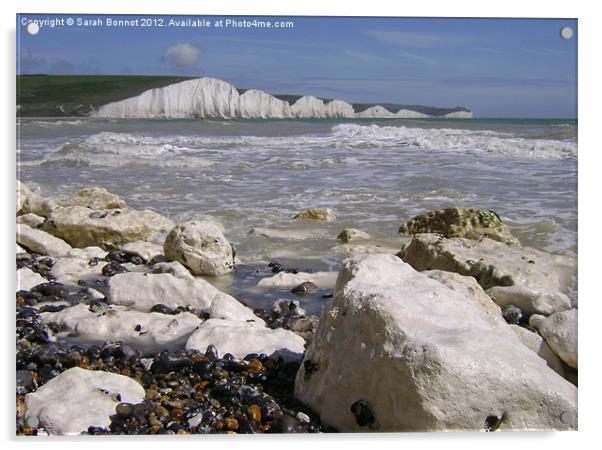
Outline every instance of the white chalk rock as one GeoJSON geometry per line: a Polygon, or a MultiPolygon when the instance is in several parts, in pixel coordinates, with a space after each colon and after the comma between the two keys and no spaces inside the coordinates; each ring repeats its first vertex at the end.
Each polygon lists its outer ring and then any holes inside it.
{"type": "Polygon", "coordinates": [[[432,117],[427,114],[421,113],[416,111],[405,109],[401,109],[393,115],[397,118],[425,118],[432,117]]]}
{"type": "Polygon", "coordinates": [[[107,256],[107,252],[99,247],[95,246],[89,246],[91,247],[79,248],[74,248],[69,251],[66,256],[68,257],[75,258],[85,259],[89,260],[95,258],[103,259],[107,256]]]}
{"type": "Polygon", "coordinates": [[[16,245],[16,254],[25,253],[27,253],[27,251],[17,244],[16,245]]]}
{"type": "Polygon", "coordinates": [[[17,291],[21,290],[25,290],[29,291],[33,287],[43,283],[47,283],[49,281],[37,273],[26,267],[23,267],[16,271],[17,277],[17,283],[16,287],[17,291]]]}
{"type": "Polygon", "coordinates": [[[574,368],[578,368],[578,309],[570,309],[572,310],[563,311],[552,314],[540,323],[538,329],[541,334],[553,351],[568,365],[574,368]]]}
{"type": "Polygon", "coordinates": [[[380,105],[377,105],[370,107],[365,110],[355,114],[355,117],[360,118],[388,118],[395,117],[395,114],[391,112],[385,108],[380,105]]]}
{"type": "Polygon", "coordinates": [[[566,374],[561,360],[551,349],[542,337],[538,334],[518,325],[511,324],[509,326],[516,334],[524,345],[530,349],[543,359],[545,360],[549,367],[564,378],[566,378],[566,374]]]}
{"type": "Polygon", "coordinates": [[[165,240],[164,249],[165,255],[168,259],[180,262],[189,269],[193,274],[200,275],[218,276],[232,271],[234,266],[232,247],[219,227],[210,221],[190,221],[178,225],[172,229],[165,240]]]}
{"type": "Polygon", "coordinates": [[[69,257],[65,258],[58,258],[55,262],[50,271],[58,283],[76,286],[79,280],[83,280],[87,282],[92,282],[98,279],[103,279],[105,278],[101,271],[105,263],[101,262],[95,265],[90,265],[90,258],[69,257]]]}
{"type": "Polygon", "coordinates": [[[315,336],[307,349],[295,381],[295,397],[320,414],[322,423],[343,432],[360,431],[483,431],[489,416],[504,417],[501,430],[548,430],[576,428],[576,423],[565,419],[577,416],[577,389],[549,368],[545,362],[525,346],[508,326],[505,330],[494,326],[475,302],[416,271],[393,255],[364,255],[346,260],[339,275],[335,295],[323,309],[315,336]],[[359,424],[353,411],[363,412],[359,424]]]}
{"type": "Polygon", "coordinates": [[[253,321],[260,324],[265,325],[265,322],[254,314],[252,309],[244,305],[232,297],[223,295],[218,295],[211,304],[209,311],[210,318],[224,319],[234,321],[238,321],[242,322],[253,321]]]}
{"type": "Polygon", "coordinates": [[[231,118],[238,117],[239,94],[236,88],[231,84],[221,80],[205,77],[176,83],[160,88],[148,90],[135,97],[101,106],[93,115],[97,117],[132,118],[231,118]]]}
{"type": "Polygon", "coordinates": [[[330,288],[334,288],[338,274],[337,272],[321,272],[309,273],[301,272],[294,274],[292,273],[280,272],[275,275],[261,279],[256,285],[260,287],[294,287],[305,282],[312,282],[320,288],[328,289],[330,288]]]}
{"type": "Polygon", "coordinates": [[[323,101],[313,96],[303,96],[296,101],[290,108],[292,115],[297,118],[326,118],[327,116],[326,108],[323,101]]]}
{"type": "Polygon", "coordinates": [[[137,241],[135,242],[127,243],[121,249],[127,253],[138,256],[146,262],[150,261],[154,258],[159,256],[163,256],[163,248],[162,246],[145,241],[137,241]]]}
{"type": "Polygon", "coordinates": [[[422,273],[430,278],[440,282],[450,289],[463,295],[466,297],[475,301],[475,305],[484,313],[484,317],[495,327],[500,327],[505,329],[508,325],[503,317],[501,308],[489,297],[477,282],[474,277],[460,275],[456,273],[438,270],[423,271],[422,273]]]}
{"type": "Polygon", "coordinates": [[[16,185],[17,207],[16,205],[17,215],[21,215],[31,213],[41,216],[46,217],[56,208],[56,203],[50,199],[44,198],[35,193],[26,185],[17,180],[16,185]]]}
{"type": "Polygon", "coordinates": [[[55,209],[44,225],[44,230],[63,239],[75,247],[99,246],[105,248],[109,246],[121,246],[129,242],[144,240],[157,233],[166,233],[172,228],[173,224],[169,219],[153,211],[147,210],[137,210],[126,208],[121,209],[95,210],[80,206],[70,206],[55,209]]]}
{"type": "Polygon", "coordinates": [[[442,238],[436,234],[417,234],[402,251],[402,258],[417,270],[440,269],[474,277],[500,307],[512,304],[519,307],[526,315],[537,314],[549,315],[554,312],[569,309],[572,305],[566,294],[571,279],[575,274],[575,264],[572,259],[564,256],[549,254],[532,248],[511,246],[486,238],[477,241],[461,238],[442,238]]]}
{"type": "Polygon", "coordinates": [[[288,103],[277,98],[260,90],[251,89],[244,92],[238,99],[238,108],[240,117],[253,119],[260,118],[264,119],[269,118],[286,118],[291,117],[291,109],[288,103]]]}
{"type": "Polygon", "coordinates": [[[167,273],[181,279],[191,280],[195,279],[191,274],[187,268],[180,263],[176,261],[170,262],[163,262],[154,264],[151,268],[151,272],[156,274],[161,273],[167,273]]]}
{"type": "Polygon", "coordinates": [[[560,311],[570,309],[571,302],[567,295],[561,292],[547,291],[543,291],[537,287],[533,288],[521,285],[517,286],[497,286],[487,289],[487,294],[499,305],[503,307],[507,305],[512,304],[518,307],[528,315],[533,314],[551,314],[556,311],[560,311]]]}
{"type": "Polygon", "coordinates": [[[329,118],[351,118],[355,117],[355,113],[352,105],[346,102],[339,100],[333,100],[325,105],[326,115],[329,118]]]}
{"type": "Polygon", "coordinates": [[[170,348],[178,348],[184,345],[190,335],[202,322],[196,315],[187,312],[171,315],[154,312],[149,313],[132,310],[126,307],[111,305],[107,311],[102,312],[90,311],[90,306],[83,304],[79,304],[54,313],[46,312],[41,314],[42,322],[55,324],[69,331],[76,340],[86,344],[98,344],[107,341],[121,341],[147,352],[154,352],[170,348]]]}
{"type": "Polygon", "coordinates": [[[457,112],[448,113],[443,116],[446,118],[472,118],[474,114],[470,111],[455,111],[457,112]]]}
{"type": "Polygon", "coordinates": [[[25,224],[17,224],[16,242],[34,252],[50,256],[64,256],[71,250],[71,246],[64,241],[44,231],[32,228],[25,224]]]}
{"type": "Polygon", "coordinates": [[[162,304],[172,308],[180,306],[188,306],[199,311],[208,311],[216,296],[229,296],[202,279],[186,279],[178,278],[168,273],[155,274],[141,273],[124,273],[115,275],[109,278],[107,297],[110,303],[132,307],[134,309],[145,312],[150,310],[155,304],[162,304]]]}
{"type": "Polygon", "coordinates": [[[123,208],[126,206],[126,202],[119,196],[110,192],[104,188],[95,186],[76,189],[70,197],[59,201],[59,206],[81,206],[96,210],[114,209],[123,208]]]}
{"type": "Polygon", "coordinates": [[[541,324],[546,318],[547,317],[539,314],[534,314],[529,317],[529,326],[533,327],[534,329],[539,330],[539,328],[541,324]]]}
{"type": "Polygon", "coordinates": [[[143,401],[145,396],[145,390],[138,382],[125,376],[102,371],[95,371],[74,367],[53,378],[36,391],[25,396],[26,407],[25,418],[37,417],[41,425],[52,435],[75,435],[87,430],[91,426],[106,428],[111,424],[110,416],[115,414],[117,404],[121,402],[134,403],[139,403],[143,401]],[[117,400],[118,394],[121,400],[117,400]]]}
{"type": "Polygon", "coordinates": [[[44,223],[46,219],[33,213],[23,214],[24,215],[17,216],[16,221],[19,224],[24,224],[29,226],[35,229],[44,223]]]}
{"type": "Polygon", "coordinates": [[[305,341],[298,335],[290,331],[282,329],[270,329],[255,322],[244,322],[219,319],[210,319],[202,323],[197,330],[193,333],[186,344],[186,350],[196,349],[204,353],[209,345],[215,345],[220,355],[230,353],[237,358],[242,358],[251,353],[264,354],[274,357],[282,357],[286,360],[300,360],[303,354],[305,341]]]}

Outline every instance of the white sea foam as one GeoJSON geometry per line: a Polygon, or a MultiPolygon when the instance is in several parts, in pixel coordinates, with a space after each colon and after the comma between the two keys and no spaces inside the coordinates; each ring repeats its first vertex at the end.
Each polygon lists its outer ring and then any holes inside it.
{"type": "Polygon", "coordinates": [[[557,159],[577,156],[577,144],[573,142],[545,139],[527,139],[514,136],[508,133],[501,133],[489,130],[411,128],[403,126],[396,127],[388,126],[348,124],[338,124],[331,129],[332,135],[344,141],[352,138],[357,146],[362,142],[370,143],[375,146],[396,145],[432,150],[462,150],[526,158],[549,159],[557,159]]]}

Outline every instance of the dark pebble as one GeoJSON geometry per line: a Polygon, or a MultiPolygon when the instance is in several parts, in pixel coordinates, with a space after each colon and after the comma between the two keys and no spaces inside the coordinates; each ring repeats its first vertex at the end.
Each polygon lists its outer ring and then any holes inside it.
{"type": "Polygon", "coordinates": [[[351,405],[350,410],[354,414],[357,424],[361,427],[374,425],[375,421],[375,418],[368,403],[363,400],[359,400],[351,405]]]}
{"type": "Polygon", "coordinates": [[[17,370],[16,377],[16,391],[17,395],[23,395],[35,390],[36,384],[34,378],[34,372],[29,370],[17,370]]]}
{"type": "Polygon", "coordinates": [[[318,291],[318,286],[313,283],[314,282],[307,282],[301,283],[301,284],[291,289],[291,292],[295,294],[312,294],[318,291]]]}
{"type": "Polygon", "coordinates": [[[164,373],[173,371],[177,371],[184,368],[192,367],[193,361],[185,355],[173,354],[167,351],[163,351],[153,362],[150,370],[154,373],[164,373]]]}
{"type": "Polygon", "coordinates": [[[523,314],[520,308],[514,305],[510,304],[505,306],[502,310],[503,316],[507,323],[512,324],[519,324],[523,318],[523,314]]]}
{"type": "Polygon", "coordinates": [[[179,311],[173,309],[163,304],[156,304],[149,310],[152,312],[156,312],[164,314],[173,315],[178,314],[179,311]]]}
{"type": "Polygon", "coordinates": [[[121,265],[118,261],[112,261],[107,264],[103,266],[101,271],[103,275],[109,277],[113,276],[117,274],[124,273],[128,272],[127,268],[121,265]]]}
{"type": "Polygon", "coordinates": [[[298,433],[304,431],[302,426],[300,422],[295,418],[285,414],[284,414],[276,418],[273,423],[270,431],[274,433],[298,433]]]}
{"type": "Polygon", "coordinates": [[[66,299],[68,296],[68,291],[63,284],[56,282],[49,282],[47,283],[43,283],[36,286],[31,289],[31,292],[37,292],[46,297],[52,296],[56,297],[60,299],[66,299]]]}

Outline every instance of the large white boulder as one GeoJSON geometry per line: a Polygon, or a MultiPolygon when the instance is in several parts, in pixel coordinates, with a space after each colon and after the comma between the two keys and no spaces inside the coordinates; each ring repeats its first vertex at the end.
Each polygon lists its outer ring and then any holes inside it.
{"type": "Polygon", "coordinates": [[[122,306],[112,306],[105,311],[91,310],[87,304],[79,304],[54,313],[49,312],[41,313],[41,317],[44,322],[58,325],[62,329],[70,331],[71,335],[80,342],[87,344],[102,343],[106,341],[119,341],[129,344],[146,352],[154,352],[169,348],[175,348],[183,346],[190,335],[202,321],[196,315],[186,312],[175,315],[169,315],[156,312],[149,313],[136,311],[122,306]]]}
{"type": "Polygon", "coordinates": [[[450,289],[463,295],[467,298],[473,300],[475,305],[484,313],[484,317],[494,326],[504,328],[508,325],[503,317],[501,308],[490,298],[473,277],[460,275],[456,273],[439,270],[422,271],[422,273],[430,278],[440,282],[450,289]]]}
{"type": "Polygon", "coordinates": [[[508,245],[485,237],[479,241],[461,238],[446,238],[433,234],[417,234],[402,251],[402,259],[419,271],[435,269],[440,269],[474,277],[500,307],[513,303],[524,311],[527,315],[536,314],[548,315],[558,311],[570,309],[571,303],[566,293],[569,289],[571,279],[575,274],[575,263],[570,257],[549,254],[535,249],[508,245]]]}
{"type": "Polygon", "coordinates": [[[303,354],[305,340],[291,331],[280,329],[270,329],[256,322],[246,322],[218,319],[209,319],[202,324],[190,337],[186,345],[187,350],[195,349],[204,352],[209,345],[215,345],[220,355],[230,353],[237,358],[243,358],[250,353],[263,354],[275,357],[282,357],[286,360],[300,360],[303,354]]]}
{"type": "Polygon", "coordinates": [[[139,403],[143,401],[145,396],[145,390],[138,382],[125,376],[102,371],[95,371],[74,367],[57,376],[35,391],[25,396],[26,407],[25,418],[36,417],[50,435],[75,435],[87,430],[91,426],[106,428],[111,424],[110,416],[116,414],[116,407],[120,402],[139,403]]]}
{"type": "Polygon", "coordinates": [[[56,207],[56,203],[51,200],[40,196],[34,192],[25,184],[17,180],[16,185],[16,190],[17,206],[16,204],[17,215],[32,213],[40,216],[47,217],[56,207]]]}
{"type": "Polygon", "coordinates": [[[149,311],[155,304],[162,304],[172,308],[183,307],[187,306],[199,311],[208,311],[214,299],[218,296],[229,296],[202,279],[189,279],[179,278],[168,273],[157,274],[132,272],[119,274],[110,277],[108,284],[107,298],[113,304],[128,306],[139,311],[149,311]]]}
{"type": "Polygon", "coordinates": [[[555,430],[576,428],[577,392],[574,386],[547,367],[545,361],[523,345],[511,329],[493,326],[479,305],[465,296],[416,271],[393,255],[356,256],[345,261],[338,277],[335,296],[323,309],[315,336],[307,350],[296,379],[294,396],[319,413],[323,423],[342,431],[482,431],[499,416],[502,430],[555,430]]]}
{"type": "Polygon", "coordinates": [[[260,287],[294,287],[305,282],[312,282],[320,288],[326,288],[324,289],[334,288],[338,273],[336,272],[319,272],[311,273],[299,272],[295,274],[284,272],[280,272],[275,275],[261,279],[256,285],[260,287]]]}
{"type": "Polygon", "coordinates": [[[25,224],[17,224],[17,228],[16,239],[17,243],[25,247],[34,252],[50,256],[64,256],[71,250],[71,246],[64,241],[44,231],[32,228],[25,224]]]}
{"type": "Polygon", "coordinates": [[[81,206],[69,206],[55,209],[45,223],[43,229],[54,235],[63,239],[75,247],[99,246],[105,248],[112,246],[121,246],[127,243],[146,239],[156,234],[166,233],[174,225],[169,219],[153,211],[147,210],[136,210],[127,208],[102,210],[95,210],[81,206]]]}
{"type": "Polygon", "coordinates": [[[125,201],[117,195],[110,192],[104,188],[95,186],[93,187],[87,187],[76,189],[70,197],[59,201],[59,206],[81,206],[96,210],[113,209],[124,208],[126,205],[125,201]]]}
{"type": "Polygon", "coordinates": [[[563,311],[552,314],[539,324],[538,329],[541,334],[553,351],[568,365],[574,368],[578,368],[578,309],[570,309],[572,310],[563,311]]]}
{"type": "Polygon", "coordinates": [[[518,325],[510,324],[509,326],[516,334],[524,345],[533,351],[539,356],[546,361],[547,365],[564,378],[567,378],[565,370],[561,360],[551,349],[542,337],[538,334],[523,327],[518,325]]]}
{"type": "Polygon", "coordinates": [[[47,283],[49,281],[37,273],[26,267],[23,267],[16,271],[17,279],[17,283],[16,287],[17,291],[21,290],[25,290],[29,291],[33,287],[43,283],[47,283]]]}
{"type": "Polygon", "coordinates": [[[201,275],[217,276],[233,271],[234,261],[232,248],[219,226],[211,221],[201,221],[193,220],[176,226],[170,232],[165,240],[164,249],[165,255],[168,259],[178,261],[191,270],[192,274],[201,275]]]}

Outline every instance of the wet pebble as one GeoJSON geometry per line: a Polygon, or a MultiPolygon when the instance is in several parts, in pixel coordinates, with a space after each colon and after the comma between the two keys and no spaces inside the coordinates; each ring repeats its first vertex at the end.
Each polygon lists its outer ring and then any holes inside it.
{"type": "Polygon", "coordinates": [[[502,314],[507,323],[512,324],[519,324],[523,318],[523,314],[520,308],[512,304],[504,306],[502,310],[502,314]]]}
{"type": "Polygon", "coordinates": [[[318,291],[318,286],[312,282],[308,281],[296,286],[291,289],[291,292],[295,294],[312,294],[318,291]]]}

